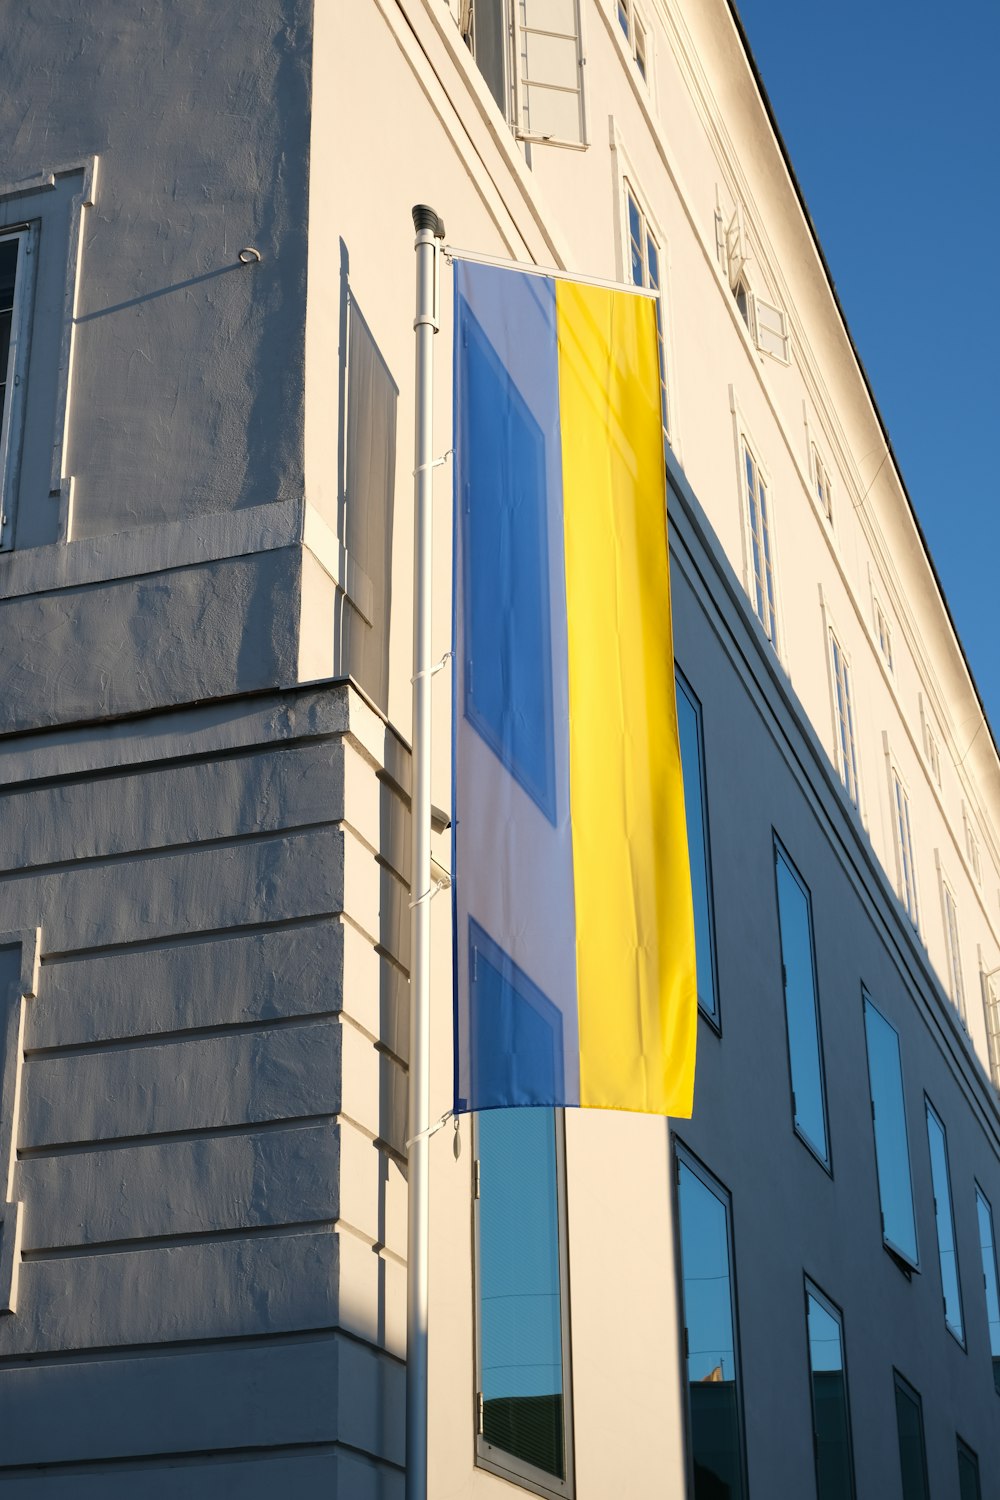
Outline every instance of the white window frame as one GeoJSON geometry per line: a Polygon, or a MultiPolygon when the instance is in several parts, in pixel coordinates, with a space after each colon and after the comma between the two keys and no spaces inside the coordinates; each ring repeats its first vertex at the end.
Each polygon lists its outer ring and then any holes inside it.
{"type": "Polygon", "coordinates": [[[0,550],[8,550],[13,544],[20,462],[20,455],[26,393],[35,265],[37,260],[38,222],[34,221],[0,229],[0,243],[16,242],[18,246],[11,314],[10,339],[6,371],[1,372],[5,383],[2,418],[0,422],[0,550]]]}
{"type": "Polygon", "coordinates": [[[630,52],[638,73],[645,87],[652,93],[652,36],[650,27],[640,7],[636,5],[636,0],[611,0],[612,11],[619,31],[622,35],[626,49],[630,52]],[[640,35],[644,42],[640,46],[640,35]]]}
{"type": "Polygon", "coordinates": [[[814,493],[818,508],[829,525],[833,525],[832,486],[829,469],[824,460],[815,441],[810,439],[810,451],[811,476],[814,493]]]}
{"type": "Polygon", "coordinates": [[[981,949],[979,955],[980,980],[988,1054],[992,1081],[995,1089],[1000,1093],[1000,965],[986,971],[981,949]]]}
{"type": "MultiPolygon", "coordinates": [[[[617,277],[624,284],[633,284],[630,246],[629,193],[635,201],[658,252],[660,265],[660,294],[657,300],[658,329],[664,364],[665,391],[661,390],[661,417],[665,416],[664,438],[676,458],[681,461],[677,392],[672,354],[674,343],[669,290],[670,268],[670,244],[651,208],[648,199],[638,185],[637,173],[615,122],[612,118],[611,143],[616,162],[617,178],[616,208],[617,214],[617,277]]],[[[644,244],[644,274],[646,269],[644,244]]]]}
{"type": "Polygon", "coordinates": [[[862,809],[860,770],[856,722],[857,710],[851,658],[845,650],[842,637],[830,617],[824,599],[823,618],[826,635],[828,667],[830,678],[835,753],[834,760],[848,799],[860,814],[862,809]],[[847,763],[843,742],[845,730],[848,736],[851,762],[847,763]],[[842,684],[846,700],[847,721],[845,725],[841,704],[842,684]],[[838,673],[836,657],[839,652],[842,672],[838,673]]]}
{"type": "Polygon", "coordinates": [[[963,800],[963,819],[965,835],[966,853],[970,870],[977,886],[982,886],[982,862],[980,841],[975,831],[973,820],[968,807],[963,800]]]}
{"type": "Polygon", "coordinates": [[[935,855],[939,880],[946,966],[946,990],[959,1016],[964,1028],[968,1029],[967,1010],[956,898],[953,883],[947,876],[938,850],[935,855]]]}
{"type": "MultiPolygon", "coordinates": [[[[505,98],[504,117],[516,139],[528,144],[551,145],[574,150],[585,150],[589,144],[587,132],[588,126],[585,92],[585,54],[581,0],[568,0],[574,19],[575,30],[568,33],[547,32],[532,24],[531,0],[492,0],[499,8],[501,28],[505,38],[503,92],[505,98]],[[576,50],[576,87],[572,89],[527,74],[529,37],[538,35],[556,42],[574,42],[576,50]],[[578,95],[578,138],[566,137],[530,127],[530,90],[578,95]]],[[[460,0],[456,21],[461,35],[475,59],[475,10],[477,2],[485,4],[488,0],[460,0]]],[[[496,101],[485,75],[480,72],[490,95],[496,101]]]]}
{"type": "Polygon", "coordinates": [[[925,701],[924,695],[920,693],[921,734],[924,756],[933,782],[940,790],[942,786],[941,757],[941,738],[937,731],[933,717],[925,701]]]}
{"type": "Polygon", "coordinates": [[[746,328],[751,344],[756,351],[784,365],[791,364],[791,349],[787,315],[778,304],[754,291],[752,280],[747,273],[747,266],[751,258],[743,206],[738,201],[728,221],[717,201],[715,220],[717,256],[742,322],[746,328]]]}
{"type": "Polygon", "coordinates": [[[889,674],[895,677],[895,658],[893,642],[893,625],[877,591],[873,587],[873,630],[875,643],[879,654],[889,674]]]}
{"type": "MultiPolygon", "coordinates": [[[[777,581],[779,571],[775,530],[773,488],[767,466],[760,457],[761,451],[745,419],[732,387],[730,387],[730,400],[733,417],[744,561],[744,585],[751,608],[780,662],[783,637],[777,581]],[[770,625],[757,609],[757,574],[753,559],[755,540],[762,555],[762,539],[755,531],[747,472],[747,454],[751,459],[759,484],[763,486],[767,502],[767,536],[771,578],[770,625]]],[[[760,580],[766,586],[766,576],[760,580]]]]}
{"type": "Polygon", "coordinates": [[[899,768],[899,764],[891,749],[887,735],[883,737],[887,761],[890,817],[896,861],[896,887],[899,898],[916,932],[920,933],[920,901],[912,832],[912,804],[909,785],[899,768]]]}

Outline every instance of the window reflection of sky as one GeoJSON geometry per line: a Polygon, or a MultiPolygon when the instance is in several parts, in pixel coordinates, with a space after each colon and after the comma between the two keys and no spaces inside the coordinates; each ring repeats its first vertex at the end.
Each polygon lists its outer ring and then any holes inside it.
{"type": "Polygon", "coordinates": [[[935,1213],[946,1323],[949,1328],[960,1340],[964,1340],[963,1319],[954,1230],[945,1135],[943,1126],[928,1104],[927,1123],[935,1207],[935,1213]]]}
{"type": "Polygon", "coordinates": [[[735,1367],[726,1207],[682,1161],[679,1188],[685,1318],[688,1334],[688,1377],[690,1381],[705,1380],[721,1367],[721,1378],[731,1382],[735,1377],[735,1367]]]}
{"type": "Polygon", "coordinates": [[[703,796],[701,732],[698,712],[683,686],[678,682],[677,709],[694,914],[698,1000],[702,1008],[714,1017],[717,1011],[713,967],[713,946],[705,814],[703,796]]]}
{"type": "Polygon", "coordinates": [[[808,1298],[808,1318],[811,1366],[814,1372],[841,1371],[843,1367],[840,1326],[836,1319],[810,1294],[808,1298]]]}
{"type": "Polygon", "coordinates": [[[498,1397],[544,1395],[562,1392],[558,1219],[554,1116],[549,1109],[486,1110],[479,1116],[481,1340],[482,1388],[485,1401],[498,1397]]]}
{"type": "Polygon", "coordinates": [[[805,892],[779,851],[777,859],[777,878],[782,954],[785,970],[785,995],[792,1083],[795,1096],[795,1123],[823,1161],[828,1161],[828,1151],[813,961],[810,904],[805,892]]]}
{"type": "Polygon", "coordinates": [[[917,1264],[917,1247],[898,1038],[894,1029],[866,997],[865,1011],[871,1095],[874,1107],[874,1128],[879,1184],[885,1239],[896,1249],[917,1264]]]}
{"type": "Polygon", "coordinates": [[[990,1335],[991,1355],[1000,1355],[1000,1297],[998,1287],[992,1212],[991,1206],[978,1187],[976,1194],[979,1233],[990,1335]]]}

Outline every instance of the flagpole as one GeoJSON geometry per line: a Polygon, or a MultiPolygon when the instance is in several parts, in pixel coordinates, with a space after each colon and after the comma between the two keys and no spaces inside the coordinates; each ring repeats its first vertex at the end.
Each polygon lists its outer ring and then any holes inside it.
{"type": "Polygon", "coordinates": [[[430,1044],[429,1007],[430,977],[431,808],[430,771],[431,727],[431,693],[433,405],[433,338],[438,329],[439,255],[445,229],[436,212],[424,204],[412,208],[416,240],[416,313],[414,585],[413,674],[411,780],[411,927],[409,1037],[406,1433],[406,1500],[427,1500],[428,1414],[429,1085],[430,1044]]]}

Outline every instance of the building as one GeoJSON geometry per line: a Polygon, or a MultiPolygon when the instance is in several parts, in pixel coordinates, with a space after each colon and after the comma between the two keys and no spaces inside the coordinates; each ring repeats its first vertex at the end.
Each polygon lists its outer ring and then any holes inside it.
{"type": "MultiPolygon", "coordinates": [[[[691,1122],[580,1112],[460,1123],[432,1141],[431,1493],[738,1497],[973,1496],[997,1487],[1000,1329],[992,1204],[1000,1203],[1000,762],[982,705],[734,10],[714,0],[243,0],[243,4],[38,0],[1,20],[0,304],[11,330],[3,409],[0,959],[7,999],[0,1142],[7,1182],[0,1249],[0,1476],[13,1497],[399,1496],[403,1485],[406,1020],[414,202],[433,204],[456,247],[660,288],[676,656],[702,964],[699,1078],[691,1122]]],[[[445,900],[435,904],[434,1111],[450,1105],[450,941],[445,900]]],[[[449,483],[441,466],[435,621],[443,654],[450,638],[449,483]]],[[[450,447],[450,308],[445,268],[435,396],[438,453],[450,447]]],[[[433,800],[449,805],[447,673],[439,676],[433,800]]]]}

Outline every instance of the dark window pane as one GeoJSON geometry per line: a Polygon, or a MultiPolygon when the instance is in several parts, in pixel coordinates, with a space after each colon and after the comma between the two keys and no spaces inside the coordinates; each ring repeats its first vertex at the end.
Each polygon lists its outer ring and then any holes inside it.
{"type": "Polygon", "coordinates": [[[843,1353],[841,1324],[831,1307],[810,1291],[807,1295],[808,1327],[818,1500],[854,1500],[853,1468],[843,1353]]]}
{"type": "Polygon", "coordinates": [[[978,1459],[976,1454],[960,1439],[958,1441],[959,1500],[981,1500],[981,1492],[978,1459]]]}
{"type": "Polygon", "coordinates": [[[709,872],[708,835],[704,796],[704,777],[700,709],[679,679],[677,685],[677,708],[694,913],[698,997],[700,1006],[712,1017],[717,1016],[713,914],[709,872]]]}
{"type": "Polygon", "coordinates": [[[990,1203],[977,1185],[976,1193],[978,1222],[992,1361],[995,1387],[1000,1395],[1000,1296],[998,1284],[992,1211],[990,1203]]]}
{"type": "Polygon", "coordinates": [[[508,98],[506,81],[508,34],[505,6],[498,3],[474,5],[474,53],[477,64],[502,114],[507,118],[508,112],[508,98]]]}
{"type": "Polygon", "coordinates": [[[776,861],[779,919],[784,981],[795,1125],[823,1162],[829,1162],[814,964],[811,911],[808,893],[780,849],[776,849],[776,861]]]}
{"type": "Polygon", "coordinates": [[[19,245],[17,238],[0,242],[0,433],[2,429],[8,377],[9,350],[19,245]]]}
{"type": "Polygon", "coordinates": [[[557,1169],[554,1114],[548,1109],[487,1110],[478,1117],[480,1174],[479,1227],[480,1375],[483,1404],[483,1435],[487,1443],[549,1474],[565,1478],[564,1403],[557,1169]]]}
{"type": "Polygon", "coordinates": [[[915,1266],[918,1258],[898,1035],[865,995],[865,1018],[877,1169],[883,1224],[883,1237],[888,1245],[915,1266]]]}
{"type": "Polygon", "coordinates": [[[902,1485],[902,1500],[929,1500],[929,1496],[921,1405],[919,1397],[897,1374],[895,1389],[896,1409],[902,1485]]]}
{"type": "Polygon", "coordinates": [[[943,1125],[928,1102],[927,1107],[927,1125],[934,1197],[937,1235],[946,1325],[959,1341],[964,1343],[963,1317],[955,1240],[946,1139],[943,1125]]]}
{"type": "Polygon", "coordinates": [[[694,1482],[694,1500],[743,1500],[739,1395],[736,1363],[727,1202],[681,1159],[678,1165],[678,1195],[694,1482]]]}

